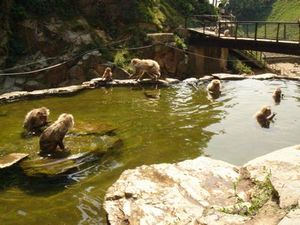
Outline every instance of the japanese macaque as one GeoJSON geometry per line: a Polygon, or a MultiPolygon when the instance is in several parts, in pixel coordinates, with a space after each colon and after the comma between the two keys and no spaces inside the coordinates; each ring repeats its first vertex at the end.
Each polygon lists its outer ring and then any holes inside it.
{"type": "Polygon", "coordinates": [[[50,113],[50,111],[49,109],[45,107],[40,107],[42,108],[38,108],[34,109],[27,113],[24,120],[23,126],[27,132],[37,134],[42,132],[42,128],[47,125],[48,125],[48,117],[50,113]]]}
{"type": "Polygon", "coordinates": [[[275,103],[279,104],[283,96],[282,92],[280,87],[277,87],[274,91],[272,95],[273,99],[274,99],[275,103]]]}
{"type": "Polygon", "coordinates": [[[160,70],[160,66],[156,61],[149,59],[141,59],[135,58],[131,60],[131,64],[134,68],[135,70],[134,74],[131,75],[130,78],[136,77],[136,80],[140,80],[143,77],[144,73],[147,73],[152,79],[157,81],[158,79],[161,75],[160,70]]]}
{"type": "Polygon", "coordinates": [[[224,32],[224,36],[227,37],[231,36],[230,35],[230,30],[228,29],[227,28],[224,32]]]}
{"type": "Polygon", "coordinates": [[[213,79],[208,85],[207,87],[207,91],[210,93],[219,93],[221,92],[220,88],[221,90],[221,82],[218,80],[217,79],[213,79]]]}
{"type": "Polygon", "coordinates": [[[104,72],[102,76],[102,79],[105,81],[112,81],[113,80],[112,77],[112,72],[110,67],[107,67],[104,72]]]}
{"type": "Polygon", "coordinates": [[[40,144],[40,151],[41,155],[55,154],[56,153],[63,152],[67,152],[63,143],[63,140],[68,130],[72,128],[74,124],[74,119],[72,115],[70,114],[62,113],[58,118],[53,124],[43,131],[42,135],[41,133],[39,144],[40,144]],[[57,149],[57,146],[59,146],[60,150],[57,149]]]}
{"type": "Polygon", "coordinates": [[[276,113],[272,113],[271,110],[272,109],[268,106],[263,106],[255,115],[255,117],[257,121],[260,125],[261,127],[265,128],[269,128],[270,125],[270,121],[275,117],[276,113]]]}

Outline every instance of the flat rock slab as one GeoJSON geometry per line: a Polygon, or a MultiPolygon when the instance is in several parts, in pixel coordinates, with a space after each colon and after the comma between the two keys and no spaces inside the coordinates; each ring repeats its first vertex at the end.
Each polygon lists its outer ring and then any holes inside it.
{"type": "Polygon", "coordinates": [[[277,75],[272,73],[267,73],[263,74],[250,76],[248,76],[249,79],[264,80],[272,79],[276,78],[277,75]]]}
{"type": "Polygon", "coordinates": [[[114,149],[119,147],[122,143],[121,140],[115,137],[104,136],[102,140],[97,143],[94,139],[90,140],[87,140],[85,135],[85,137],[75,137],[75,140],[69,137],[66,141],[66,144],[70,144],[67,142],[73,141],[78,144],[71,149],[73,150],[77,150],[85,148],[82,152],[75,154],[62,158],[52,158],[48,157],[26,160],[23,161],[19,164],[24,171],[27,176],[38,177],[51,177],[68,174],[68,172],[77,171],[83,168],[88,163],[99,160],[99,159],[108,154],[114,149]],[[78,142],[79,139],[82,142],[78,142]]]}
{"type": "Polygon", "coordinates": [[[57,96],[61,96],[68,95],[79,92],[80,91],[84,89],[86,89],[86,87],[81,85],[75,85],[71,86],[58,88],[47,89],[31,91],[31,92],[24,91],[20,91],[7,93],[0,95],[0,103],[12,102],[23,99],[29,98],[38,98],[46,96],[52,96],[50,95],[57,96]]]}
{"type": "Polygon", "coordinates": [[[188,160],[180,163],[172,164],[162,164],[147,166],[142,166],[132,170],[128,170],[124,171],[118,181],[109,188],[105,197],[104,207],[108,215],[109,224],[114,225],[132,224],[136,225],[141,224],[151,224],[155,225],[164,224],[241,224],[250,219],[249,217],[227,214],[221,212],[220,208],[233,205],[236,201],[231,197],[235,194],[234,183],[239,179],[239,173],[235,166],[229,164],[224,162],[204,157],[200,157],[194,160],[188,160]]]}
{"type": "Polygon", "coordinates": [[[223,80],[242,80],[247,78],[246,76],[242,75],[233,74],[219,73],[215,73],[213,74],[212,75],[212,76],[218,79],[223,80]]]}
{"type": "Polygon", "coordinates": [[[299,206],[300,200],[300,145],[289,147],[282,149],[276,151],[250,161],[243,166],[248,170],[252,179],[263,181],[265,179],[266,175],[270,175],[270,180],[274,188],[278,192],[279,198],[279,206],[282,208],[289,208],[293,206],[299,206]]]}
{"type": "Polygon", "coordinates": [[[91,123],[79,121],[78,120],[75,124],[74,128],[69,132],[70,134],[81,135],[103,135],[111,133],[117,130],[117,127],[110,124],[105,123],[101,123],[97,122],[91,123]]]}
{"type": "Polygon", "coordinates": [[[20,153],[13,153],[0,157],[0,169],[6,168],[11,166],[17,163],[28,156],[30,154],[20,153]]]}

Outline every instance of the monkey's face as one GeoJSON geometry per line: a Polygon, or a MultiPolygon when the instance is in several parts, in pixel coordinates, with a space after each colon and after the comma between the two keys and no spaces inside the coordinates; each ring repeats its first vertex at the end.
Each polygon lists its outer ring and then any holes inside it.
{"type": "Polygon", "coordinates": [[[262,109],[262,112],[265,117],[267,117],[271,115],[272,113],[271,114],[271,109],[268,107],[266,107],[262,109]]]}
{"type": "Polygon", "coordinates": [[[219,89],[220,89],[220,82],[217,80],[213,80],[212,83],[214,88],[219,89]]]}
{"type": "Polygon", "coordinates": [[[131,60],[131,65],[135,66],[141,61],[139,59],[135,58],[131,60]]]}

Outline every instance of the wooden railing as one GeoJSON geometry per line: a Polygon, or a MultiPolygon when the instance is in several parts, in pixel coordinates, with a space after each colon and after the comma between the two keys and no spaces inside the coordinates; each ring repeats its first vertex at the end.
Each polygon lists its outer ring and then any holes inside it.
{"type": "Polygon", "coordinates": [[[205,15],[194,15],[186,18],[185,24],[186,28],[199,28],[202,33],[209,33],[214,32],[216,36],[221,37],[222,36],[234,37],[235,39],[242,38],[246,38],[256,40],[262,39],[279,42],[280,41],[295,41],[300,43],[300,22],[277,22],[255,21],[236,21],[234,17],[230,16],[225,17],[221,17],[205,15]]]}

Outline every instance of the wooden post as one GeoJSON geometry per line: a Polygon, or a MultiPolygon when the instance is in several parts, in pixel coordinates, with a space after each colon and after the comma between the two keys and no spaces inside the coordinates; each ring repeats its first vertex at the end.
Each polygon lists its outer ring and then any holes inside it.
{"type": "Polygon", "coordinates": [[[277,29],[276,42],[280,41],[279,40],[279,35],[280,23],[277,24],[277,29]]]}
{"type": "Polygon", "coordinates": [[[246,27],[247,38],[249,38],[249,24],[247,22],[246,27]]]}
{"type": "Polygon", "coordinates": [[[256,21],[255,26],[255,35],[254,39],[256,42],[257,38],[257,33],[258,27],[258,23],[256,21]]]}
{"type": "Polygon", "coordinates": [[[238,25],[239,25],[237,21],[235,24],[236,24],[235,35],[235,39],[237,39],[238,25]]]}
{"type": "Polygon", "coordinates": [[[264,37],[266,40],[267,36],[267,24],[265,22],[264,31],[264,37]]]}
{"type": "Polygon", "coordinates": [[[284,40],[286,40],[286,24],[284,24],[284,40]]]}
{"type": "Polygon", "coordinates": [[[219,20],[218,25],[218,36],[220,39],[221,27],[221,22],[219,20]]]}

